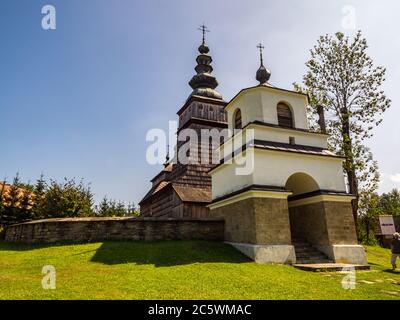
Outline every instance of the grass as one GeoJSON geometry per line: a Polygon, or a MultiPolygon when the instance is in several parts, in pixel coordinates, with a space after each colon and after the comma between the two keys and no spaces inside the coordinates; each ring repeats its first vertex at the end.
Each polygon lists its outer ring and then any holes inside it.
{"type": "Polygon", "coordinates": [[[344,290],[340,284],[345,274],[337,273],[315,273],[299,270],[290,266],[274,265],[262,265],[252,262],[228,245],[216,242],[190,241],[173,241],[169,242],[108,242],[83,244],[29,245],[0,242],[0,299],[400,299],[400,272],[390,272],[390,250],[374,247],[366,247],[368,259],[372,267],[370,271],[357,271],[356,277],[357,281],[355,290],[344,290]],[[43,265],[54,265],[57,273],[57,288],[53,290],[44,290],[41,286],[43,265]]]}

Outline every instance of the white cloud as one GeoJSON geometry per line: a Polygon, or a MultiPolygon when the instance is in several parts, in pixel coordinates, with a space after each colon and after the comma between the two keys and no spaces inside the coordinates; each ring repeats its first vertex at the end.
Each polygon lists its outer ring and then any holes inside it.
{"type": "Polygon", "coordinates": [[[391,181],[396,183],[400,183],[400,173],[397,173],[393,175],[390,175],[390,179],[391,181]]]}

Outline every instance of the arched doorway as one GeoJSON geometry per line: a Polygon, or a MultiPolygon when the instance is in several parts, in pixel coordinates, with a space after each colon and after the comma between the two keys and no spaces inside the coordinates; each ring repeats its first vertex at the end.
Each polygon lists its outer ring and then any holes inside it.
{"type": "Polygon", "coordinates": [[[318,190],[319,190],[319,187],[317,183],[312,177],[307,174],[303,173],[296,173],[292,175],[291,175],[288,179],[284,188],[293,192],[293,196],[298,196],[296,195],[304,194],[318,190]]]}
{"type": "Polygon", "coordinates": [[[320,188],[317,182],[309,175],[305,173],[295,173],[289,177],[284,188],[294,193],[288,199],[289,214],[292,242],[295,247],[297,263],[327,262],[327,257],[318,250],[321,246],[327,242],[328,236],[323,204],[322,202],[309,201],[319,195],[320,188]]]}
{"type": "MultiPolygon", "coordinates": [[[[298,203],[307,196],[307,195],[319,190],[318,183],[308,174],[299,172],[291,175],[286,182],[285,189],[293,193],[288,199],[289,213],[292,241],[301,240],[310,241],[310,231],[308,227],[311,210],[313,210],[306,206],[294,206],[292,205],[298,203]]],[[[316,218],[316,214],[311,214],[316,218]]]]}

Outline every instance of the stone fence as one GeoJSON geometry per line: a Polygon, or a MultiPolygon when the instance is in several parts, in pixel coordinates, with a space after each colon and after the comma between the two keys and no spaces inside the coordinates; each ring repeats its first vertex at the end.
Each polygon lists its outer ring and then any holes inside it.
{"type": "Polygon", "coordinates": [[[39,243],[68,242],[79,242],[113,240],[142,240],[146,241],[159,240],[223,240],[224,236],[224,220],[212,218],[193,219],[169,218],[145,218],[126,217],[122,218],[71,218],[39,220],[13,225],[6,228],[5,233],[5,240],[12,242],[39,243]]]}

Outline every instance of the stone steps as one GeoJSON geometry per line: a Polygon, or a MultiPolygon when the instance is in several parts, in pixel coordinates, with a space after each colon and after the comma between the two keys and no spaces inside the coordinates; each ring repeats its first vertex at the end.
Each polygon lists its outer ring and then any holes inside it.
{"type": "Polygon", "coordinates": [[[326,264],[334,262],[329,259],[326,255],[315,248],[304,239],[295,238],[291,240],[295,248],[296,260],[296,264],[326,264]]]}

